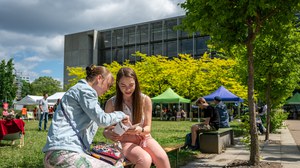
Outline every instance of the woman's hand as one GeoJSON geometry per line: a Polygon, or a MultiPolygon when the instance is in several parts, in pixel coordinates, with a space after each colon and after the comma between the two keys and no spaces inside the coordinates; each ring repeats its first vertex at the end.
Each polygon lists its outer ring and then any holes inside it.
{"type": "Polygon", "coordinates": [[[131,124],[130,119],[128,115],[126,115],[126,116],[122,121],[123,124],[126,125],[130,125],[131,127],[131,124]]]}
{"type": "Polygon", "coordinates": [[[115,133],[113,130],[115,127],[116,126],[111,126],[107,128],[106,128],[103,133],[104,137],[111,140],[115,141],[115,142],[120,140],[121,138],[121,136],[115,133]]]}
{"type": "Polygon", "coordinates": [[[141,126],[135,125],[134,126],[129,129],[128,129],[126,133],[129,134],[133,134],[134,135],[138,134],[142,134],[143,132],[142,133],[143,129],[141,126]]]}

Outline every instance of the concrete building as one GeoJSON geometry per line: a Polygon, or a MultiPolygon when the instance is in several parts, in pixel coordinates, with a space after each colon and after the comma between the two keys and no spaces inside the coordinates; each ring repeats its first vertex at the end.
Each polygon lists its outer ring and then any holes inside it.
{"type": "Polygon", "coordinates": [[[22,73],[23,72],[17,71],[15,69],[15,83],[17,88],[16,95],[17,100],[19,100],[23,97],[21,96],[22,92],[22,88],[23,84],[22,82],[23,80],[29,83],[30,83],[30,78],[29,76],[22,73]]]}
{"type": "Polygon", "coordinates": [[[64,61],[64,84],[67,84],[70,78],[66,69],[68,65],[72,67],[76,66],[85,67],[91,64],[101,65],[105,63],[110,63],[114,61],[121,63],[128,59],[131,62],[139,61],[138,58],[131,55],[137,51],[139,51],[148,55],[160,55],[167,56],[171,59],[181,53],[191,54],[194,58],[198,58],[203,55],[204,52],[208,50],[206,42],[210,37],[206,35],[202,35],[198,32],[194,33],[190,35],[186,32],[174,28],[181,23],[183,16],[181,16],[163,19],[120,27],[103,30],[92,30],[66,35],[65,36],[64,61]]]}

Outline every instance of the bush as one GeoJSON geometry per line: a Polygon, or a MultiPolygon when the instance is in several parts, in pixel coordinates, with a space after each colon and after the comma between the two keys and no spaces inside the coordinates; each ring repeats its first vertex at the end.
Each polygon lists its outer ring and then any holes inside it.
{"type": "Polygon", "coordinates": [[[246,113],[243,115],[241,117],[242,124],[241,125],[243,137],[241,140],[246,146],[249,150],[250,148],[250,119],[248,111],[247,113],[246,113]]]}
{"type": "Polygon", "coordinates": [[[271,111],[270,118],[270,132],[277,132],[275,131],[283,126],[283,121],[287,119],[289,114],[284,112],[282,109],[278,109],[278,110],[271,111]]]}

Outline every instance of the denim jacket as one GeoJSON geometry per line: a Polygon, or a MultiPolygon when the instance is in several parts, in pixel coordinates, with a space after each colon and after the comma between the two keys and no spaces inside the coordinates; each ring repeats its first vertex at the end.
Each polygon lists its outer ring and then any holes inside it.
{"type": "Polygon", "coordinates": [[[62,111],[61,104],[64,110],[69,117],[71,121],[73,126],[77,129],[82,140],[86,148],[90,149],[90,146],[99,126],[102,127],[106,127],[116,123],[124,119],[125,115],[123,112],[119,111],[111,113],[106,113],[101,109],[97,93],[86,81],[82,79],[75,85],[68,90],[62,98],[59,106],[54,114],[49,130],[47,138],[47,142],[42,151],[45,152],[53,150],[66,150],[78,152],[83,153],[84,149],[78,137],[67,120],[62,111]]]}

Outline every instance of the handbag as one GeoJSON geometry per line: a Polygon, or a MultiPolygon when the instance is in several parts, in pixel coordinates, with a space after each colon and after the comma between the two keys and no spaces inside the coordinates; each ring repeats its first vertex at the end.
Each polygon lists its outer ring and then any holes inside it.
{"type": "Polygon", "coordinates": [[[74,126],[71,122],[63,107],[61,103],[60,104],[61,108],[64,115],[72,128],[75,132],[78,138],[84,149],[84,152],[91,156],[110,164],[118,167],[123,165],[124,158],[125,158],[121,151],[122,151],[122,147],[120,142],[114,143],[115,144],[110,144],[103,142],[101,142],[93,147],[91,151],[85,146],[80,136],[79,137],[79,132],[74,126]]]}
{"type": "Polygon", "coordinates": [[[100,142],[92,148],[91,152],[91,156],[92,156],[108,163],[112,165],[122,164],[124,160],[124,158],[121,151],[121,144],[120,142],[111,144],[108,144],[104,142],[100,142]]]}

